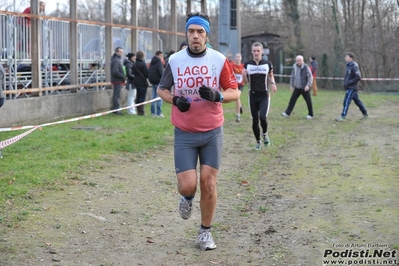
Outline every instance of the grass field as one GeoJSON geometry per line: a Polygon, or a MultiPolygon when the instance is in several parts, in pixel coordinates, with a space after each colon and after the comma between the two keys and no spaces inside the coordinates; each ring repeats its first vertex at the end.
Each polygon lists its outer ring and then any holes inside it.
{"type": "MultiPolygon", "coordinates": [[[[46,127],[35,131],[18,142],[9,146],[2,151],[4,158],[0,159],[1,166],[0,179],[0,207],[10,201],[18,202],[35,189],[45,190],[47,189],[56,190],[58,185],[65,179],[72,178],[80,173],[81,167],[87,165],[96,165],[96,160],[108,160],[113,154],[136,153],[150,149],[158,149],[169,142],[173,135],[173,129],[169,120],[171,105],[163,104],[163,111],[167,118],[163,119],[155,119],[149,116],[142,117],[125,115],[121,117],[116,117],[111,114],[106,116],[46,127]],[[85,130],[73,129],[77,127],[100,127],[96,130],[85,130]]],[[[279,85],[277,94],[272,96],[271,103],[271,113],[275,115],[286,109],[290,95],[287,85],[279,85]]],[[[315,115],[326,106],[344,97],[344,92],[322,92],[317,98],[313,97],[313,103],[315,115]]],[[[367,108],[383,104],[392,96],[384,95],[361,94],[361,98],[367,108]]],[[[302,98],[299,98],[294,112],[306,116],[306,107],[302,98]]],[[[224,104],[226,120],[234,116],[235,103],[224,104]]],[[[22,133],[18,131],[0,132],[0,139],[5,140],[22,133]]],[[[295,137],[289,134],[281,134],[277,136],[279,142],[283,142],[290,138],[295,137]]],[[[331,113],[331,119],[340,114],[341,107],[339,104],[331,113]]],[[[247,87],[241,97],[243,104],[247,106],[247,87]]],[[[353,103],[350,109],[352,113],[357,112],[356,107],[353,103]]],[[[284,123],[288,121],[278,120],[275,123],[284,123]]],[[[349,122],[345,128],[350,129],[351,125],[349,122]]],[[[146,106],[146,112],[149,113],[149,106],[146,106]]]]}
{"type": "MultiPolygon", "coordinates": [[[[42,261],[53,260],[49,247],[58,250],[64,265],[125,265],[214,265],[209,261],[224,265],[243,265],[251,262],[255,265],[296,265],[320,265],[322,251],[335,243],[385,243],[397,250],[397,239],[393,234],[398,219],[397,202],[398,155],[397,128],[398,95],[359,94],[370,114],[369,120],[360,123],[361,114],[353,103],[344,124],[333,121],[341,112],[344,92],[320,90],[319,95],[313,98],[315,119],[308,121],[305,101],[300,97],[290,118],[283,118],[280,114],[287,106],[290,94],[287,86],[278,84],[278,92],[272,96],[268,122],[272,145],[256,152],[248,108],[246,87],[241,98],[244,105],[244,113],[240,123],[235,122],[235,103],[224,104],[225,116],[225,142],[218,186],[220,195],[214,225],[218,246],[217,252],[198,255],[191,239],[198,222],[198,208],[190,221],[182,221],[175,211],[177,199],[175,174],[173,170],[173,128],[168,118],[163,119],[133,116],[107,116],[52,126],[37,130],[2,151],[4,158],[0,160],[0,248],[0,266],[2,261],[24,265],[43,265],[42,261]],[[151,235],[155,243],[150,249],[146,240],[151,235]],[[75,127],[92,127],[98,130],[80,130],[75,127]],[[97,220],[101,216],[108,221],[97,220]]],[[[22,133],[14,131],[0,134],[0,139],[4,140],[22,133]]],[[[167,118],[170,113],[170,104],[164,104],[163,111],[167,118]]]]}

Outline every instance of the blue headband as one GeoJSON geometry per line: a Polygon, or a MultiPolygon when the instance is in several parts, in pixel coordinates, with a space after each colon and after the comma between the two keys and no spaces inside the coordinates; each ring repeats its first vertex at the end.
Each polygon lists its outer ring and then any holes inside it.
{"type": "Polygon", "coordinates": [[[187,33],[189,26],[193,24],[201,26],[204,28],[208,35],[210,34],[210,24],[205,18],[198,16],[194,16],[190,18],[189,18],[187,22],[186,23],[186,27],[185,29],[187,33]]]}

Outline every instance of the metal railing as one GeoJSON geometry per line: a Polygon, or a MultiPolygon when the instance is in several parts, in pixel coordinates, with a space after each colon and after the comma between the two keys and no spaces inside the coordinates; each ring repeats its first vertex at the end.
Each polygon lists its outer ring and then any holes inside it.
{"type": "MultiPolygon", "coordinates": [[[[8,99],[36,96],[36,94],[19,90],[27,90],[31,87],[32,79],[31,67],[32,63],[31,56],[31,40],[30,21],[23,16],[0,14],[0,63],[4,66],[5,72],[4,82],[1,84],[4,91],[16,91],[16,93],[6,93],[8,99]]],[[[41,55],[40,62],[42,73],[42,88],[69,85],[70,51],[69,21],[65,21],[46,19],[39,19],[39,27],[41,35],[41,55]]],[[[78,84],[84,84],[105,82],[106,63],[105,58],[105,26],[90,24],[78,23],[78,84]]],[[[127,52],[131,52],[131,30],[127,28],[113,27],[113,49],[120,46],[127,52]]],[[[139,41],[138,49],[145,52],[147,60],[151,59],[155,51],[152,51],[152,31],[138,30],[139,41]]],[[[70,93],[69,89],[62,88],[51,90],[43,90],[45,95],[65,93],[70,93]]],[[[96,86],[92,88],[88,86],[82,86],[79,91],[98,90],[106,89],[104,86],[96,86]]],[[[162,49],[162,40],[158,37],[159,43],[162,49]]]]}

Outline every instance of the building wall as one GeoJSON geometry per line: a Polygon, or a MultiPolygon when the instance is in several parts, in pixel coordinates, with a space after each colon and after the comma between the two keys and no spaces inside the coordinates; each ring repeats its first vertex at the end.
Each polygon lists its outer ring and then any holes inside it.
{"type": "MultiPolygon", "coordinates": [[[[236,11],[237,26],[232,27],[231,23],[231,0],[220,0],[220,13],[218,19],[218,47],[213,47],[216,49],[227,57],[231,56],[233,60],[236,53],[241,53],[241,47],[240,33],[241,35],[240,15],[238,11],[236,11]]],[[[241,1],[240,0],[235,0],[238,7],[241,1]]]]}
{"type": "MultiPolygon", "coordinates": [[[[111,106],[112,90],[104,90],[100,91],[86,92],[47,96],[13,100],[7,100],[0,110],[0,127],[22,126],[31,125],[37,125],[50,122],[57,121],[67,118],[83,116],[109,110],[111,106]]],[[[127,90],[123,88],[121,96],[121,106],[126,106],[127,90]]]]}
{"type": "Polygon", "coordinates": [[[284,48],[284,42],[278,35],[272,34],[264,34],[260,34],[242,37],[242,52],[243,62],[245,62],[252,59],[252,44],[255,42],[259,42],[263,44],[263,48],[269,50],[269,54],[267,56],[267,60],[271,61],[274,67],[274,74],[280,74],[281,54],[284,48]]]}

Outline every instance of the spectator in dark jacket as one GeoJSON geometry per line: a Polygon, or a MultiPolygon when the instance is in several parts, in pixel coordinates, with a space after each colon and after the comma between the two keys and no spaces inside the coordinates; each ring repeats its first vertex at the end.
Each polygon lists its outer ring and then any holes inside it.
{"type": "MultiPolygon", "coordinates": [[[[148,77],[149,81],[152,85],[152,99],[154,99],[158,97],[157,92],[157,88],[163,73],[163,66],[162,62],[163,54],[161,51],[157,51],[155,55],[152,59],[150,64],[148,77]]],[[[163,118],[164,116],[162,113],[162,101],[161,99],[159,100],[151,103],[151,113],[152,117],[156,117],[163,118]]]]}
{"type": "Polygon", "coordinates": [[[2,89],[0,87],[0,109],[4,104],[5,100],[5,96],[2,89]]]}
{"type": "Polygon", "coordinates": [[[174,50],[170,50],[167,54],[164,61],[165,61],[165,68],[168,63],[168,61],[171,55],[175,53],[175,51],[174,50]]]}
{"type": "Polygon", "coordinates": [[[180,44],[179,49],[180,50],[184,49],[188,47],[188,45],[187,41],[184,41],[180,44]]]}
{"type": "Polygon", "coordinates": [[[344,87],[346,92],[343,104],[343,110],[340,116],[335,120],[340,122],[345,121],[346,116],[352,99],[359,108],[363,115],[362,120],[366,119],[369,115],[364,105],[361,101],[358,95],[358,84],[361,79],[361,74],[358,65],[354,60],[354,53],[347,53],[345,57],[346,65],[346,70],[344,80],[344,87]]]}
{"type": "Polygon", "coordinates": [[[299,54],[296,58],[296,62],[293,66],[292,72],[290,78],[290,90],[292,91],[292,95],[290,99],[289,104],[285,112],[280,114],[285,117],[289,117],[293,110],[297,100],[301,94],[306,102],[308,109],[308,115],[305,117],[308,119],[312,119],[314,114],[313,113],[313,109],[311,99],[310,91],[310,87],[312,84],[312,74],[308,65],[304,63],[304,58],[299,54]]]}
{"type": "Polygon", "coordinates": [[[136,113],[135,100],[137,91],[134,85],[134,82],[135,76],[133,73],[134,64],[136,59],[136,55],[133,53],[129,53],[128,52],[127,57],[124,61],[124,65],[127,78],[126,90],[127,89],[128,90],[128,94],[127,105],[130,106],[127,110],[127,114],[135,115],[136,113]]]}
{"type": "Polygon", "coordinates": [[[3,86],[4,82],[5,72],[3,68],[2,64],[0,64],[0,106],[1,108],[4,104],[5,100],[5,96],[3,92],[3,86]]]}
{"type": "MultiPolygon", "coordinates": [[[[114,54],[111,58],[111,82],[113,86],[112,108],[112,110],[115,110],[120,108],[120,102],[119,104],[121,90],[122,86],[125,82],[125,75],[123,70],[122,59],[121,59],[123,52],[123,48],[119,47],[117,47],[114,54]]],[[[119,111],[115,111],[114,114],[119,115],[124,115],[119,111]]]]}
{"type": "MultiPolygon", "coordinates": [[[[148,69],[147,65],[145,61],[145,53],[142,51],[138,51],[136,54],[136,61],[133,68],[133,74],[135,75],[134,84],[137,90],[136,104],[139,104],[144,102],[146,98],[147,90],[147,89],[149,85],[147,80],[148,76],[148,69]]],[[[138,115],[144,116],[145,115],[144,106],[142,103],[141,105],[137,106],[137,111],[138,115]]]]}

